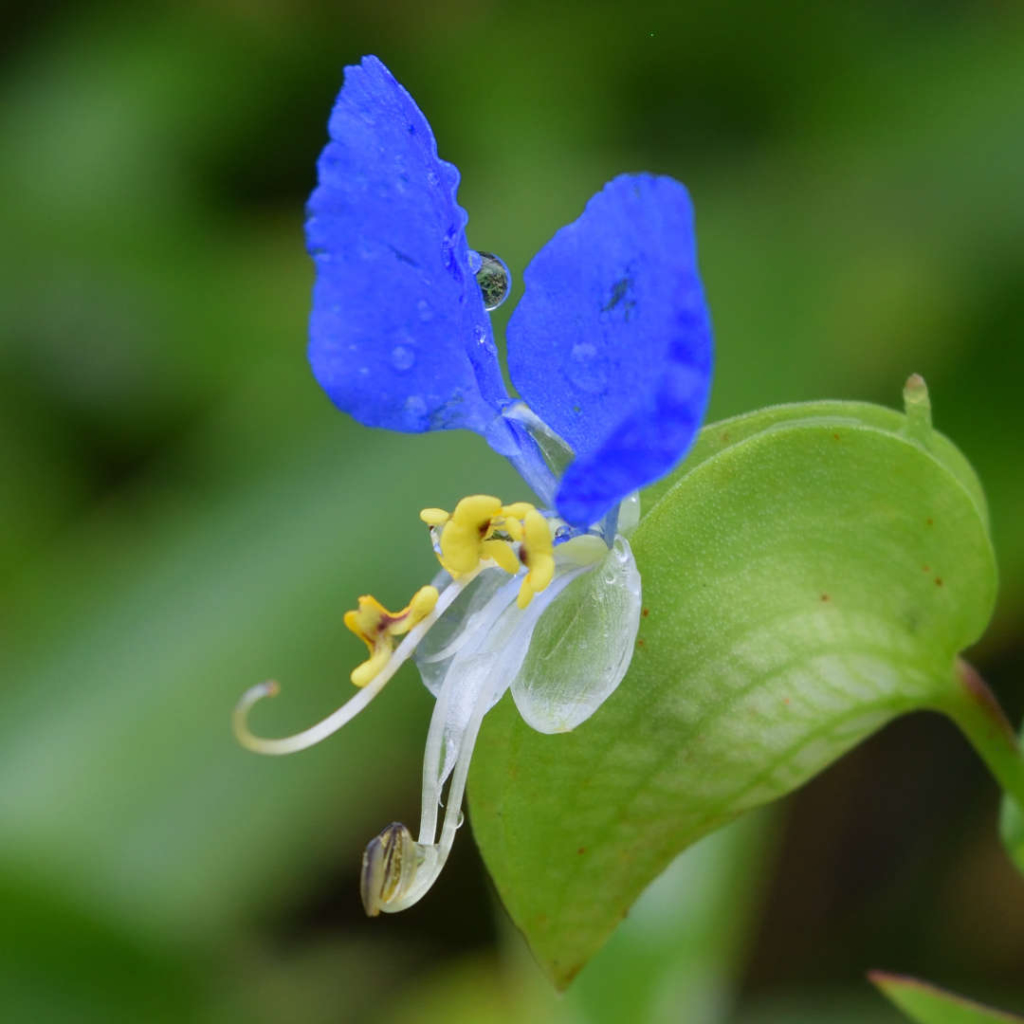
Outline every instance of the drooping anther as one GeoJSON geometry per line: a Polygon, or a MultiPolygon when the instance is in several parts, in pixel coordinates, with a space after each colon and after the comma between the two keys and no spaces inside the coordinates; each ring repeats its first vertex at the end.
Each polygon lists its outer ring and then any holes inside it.
{"type": "Polygon", "coordinates": [[[407,828],[399,822],[392,822],[367,844],[363,856],[360,889],[362,901],[367,916],[374,917],[406,893],[415,877],[419,859],[417,849],[418,845],[407,828]]]}

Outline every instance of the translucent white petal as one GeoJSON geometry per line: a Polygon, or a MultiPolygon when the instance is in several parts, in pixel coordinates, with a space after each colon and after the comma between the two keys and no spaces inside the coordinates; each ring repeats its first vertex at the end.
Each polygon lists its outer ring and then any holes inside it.
{"type": "Polygon", "coordinates": [[[628,541],[619,535],[605,558],[591,569],[565,577],[566,584],[550,598],[546,592],[536,597],[530,609],[542,604],[543,615],[533,632],[529,652],[510,687],[523,720],[544,734],[569,731],[587,719],[619,685],[632,658],[641,612],[641,580],[628,541]]]}
{"type": "Polygon", "coordinates": [[[435,698],[440,695],[441,688],[452,661],[469,638],[479,638],[503,609],[500,605],[494,606],[493,599],[500,588],[509,583],[510,578],[504,570],[495,567],[485,569],[465,586],[446,613],[433,627],[420,643],[414,657],[425,685],[435,698]]]}
{"type": "Polygon", "coordinates": [[[457,760],[462,740],[480,693],[485,690],[484,714],[501,698],[519,671],[526,657],[534,630],[546,607],[548,594],[557,595],[576,575],[568,574],[557,579],[525,609],[520,609],[515,601],[522,581],[505,576],[505,584],[496,589],[487,604],[474,613],[457,653],[449,660],[434,715],[443,715],[444,725],[438,783],[443,784],[457,760]]]}

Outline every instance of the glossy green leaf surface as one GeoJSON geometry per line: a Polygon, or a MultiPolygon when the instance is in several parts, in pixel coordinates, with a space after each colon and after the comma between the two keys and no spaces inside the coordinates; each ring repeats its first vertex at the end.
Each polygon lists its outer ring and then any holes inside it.
{"type": "Polygon", "coordinates": [[[911,709],[948,707],[960,685],[953,670],[956,654],[982,634],[994,604],[996,575],[982,492],[961,454],[928,425],[927,395],[908,393],[909,416],[862,404],[830,403],[777,407],[707,427],[682,470],[644,495],[645,513],[632,541],[642,579],[644,608],[633,662],[622,685],[593,717],[567,736],[542,736],[524,724],[507,698],[486,719],[469,786],[474,833],[509,913],[556,984],[564,987],[608,936],[636,898],[681,849],[745,811],[790,792],[897,714],[911,709]]]}
{"type": "Polygon", "coordinates": [[[1013,1022],[1024,1024],[1024,1018],[977,1003],[913,978],[875,971],[870,974],[870,979],[909,1019],[922,1024],[991,1024],[1013,1022]]]}

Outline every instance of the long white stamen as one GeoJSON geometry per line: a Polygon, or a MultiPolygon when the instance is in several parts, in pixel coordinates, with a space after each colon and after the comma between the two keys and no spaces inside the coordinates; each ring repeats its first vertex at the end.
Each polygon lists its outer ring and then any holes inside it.
{"type": "Polygon", "coordinates": [[[448,673],[438,695],[429,725],[424,757],[421,808],[421,821],[418,842],[423,845],[430,845],[434,843],[437,820],[437,811],[441,796],[440,761],[444,738],[448,706],[452,683],[452,675],[448,673]]]}
{"type": "Polygon", "coordinates": [[[473,750],[485,714],[488,708],[492,689],[486,685],[480,685],[476,695],[472,715],[460,740],[459,753],[448,794],[445,817],[440,840],[437,844],[418,842],[415,847],[420,860],[404,893],[386,903],[374,904],[374,910],[395,913],[414,905],[429,891],[441,872],[452,847],[456,832],[462,820],[462,802],[473,750]]]}
{"type": "Polygon", "coordinates": [[[477,695],[472,717],[462,738],[458,757],[449,789],[445,817],[439,844],[438,860],[436,870],[438,874],[446,861],[462,818],[462,803],[472,755],[480,728],[488,707],[490,693],[488,687],[482,687],[477,695]]]}
{"type": "Polygon", "coordinates": [[[372,701],[401,666],[411,655],[425,634],[451,604],[469,581],[474,577],[474,572],[448,587],[440,596],[433,610],[405,636],[384,667],[371,681],[344,704],[318,723],[289,737],[271,739],[255,736],[248,727],[248,715],[254,704],[266,697],[277,696],[280,686],[274,681],[268,681],[255,685],[245,692],[236,705],[232,717],[233,731],[239,743],[248,749],[264,755],[280,756],[306,749],[318,743],[340,729],[372,701]]]}
{"type": "MultiPolygon", "coordinates": [[[[418,843],[428,845],[434,844],[438,813],[444,781],[441,768],[451,691],[459,682],[456,672],[449,669],[439,692],[430,723],[425,747],[420,827],[418,843]]],[[[494,624],[513,602],[519,585],[516,578],[512,578],[498,588],[485,606],[474,615],[449,647],[454,646],[463,658],[472,657],[487,640],[494,624]]]]}

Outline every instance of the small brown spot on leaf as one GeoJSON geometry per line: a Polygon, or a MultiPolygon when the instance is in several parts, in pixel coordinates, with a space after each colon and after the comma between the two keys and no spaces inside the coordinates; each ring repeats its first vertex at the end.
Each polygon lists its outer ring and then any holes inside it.
{"type": "Polygon", "coordinates": [[[823,602],[830,602],[830,595],[826,593],[822,593],[820,600],[823,602]]]}
{"type": "Polygon", "coordinates": [[[729,433],[724,431],[721,435],[721,439],[724,443],[729,441],[729,433]]]}
{"type": "Polygon", "coordinates": [[[922,571],[926,573],[930,572],[930,566],[926,565],[922,565],[922,571]]]}
{"type": "Polygon", "coordinates": [[[649,614],[649,608],[645,607],[642,610],[642,616],[646,618],[649,614]]]}
{"type": "Polygon", "coordinates": [[[791,700],[788,696],[783,699],[783,703],[788,706],[791,702],[791,700]]]}
{"type": "Polygon", "coordinates": [[[640,647],[645,647],[645,640],[642,638],[638,638],[636,642],[637,646],[640,647]]]}
{"type": "Polygon", "coordinates": [[[582,855],[586,852],[586,848],[584,847],[579,847],[577,851],[578,855],[582,855]]]}
{"type": "Polygon", "coordinates": [[[834,433],[833,435],[833,439],[837,441],[840,440],[840,434],[838,433],[834,433]]]}
{"type": "Polygon", "coordinates": [[[931,517],[927,518],[926,523],[929,526],[933,526],[934,522],[932,518],[931,517]]]}
{"type": "Polygon", "coordinates": [[[935,579],[935,583],[936,585],[941,587],[943,585],[943,581],[941,577],[936,577],[935,579]]]}

